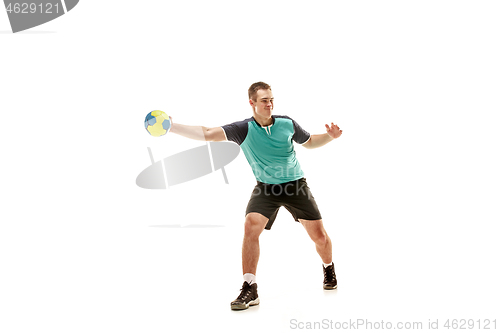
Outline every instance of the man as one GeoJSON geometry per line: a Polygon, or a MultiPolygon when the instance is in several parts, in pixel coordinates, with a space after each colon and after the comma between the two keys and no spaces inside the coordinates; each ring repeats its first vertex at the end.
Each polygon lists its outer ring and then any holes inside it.
{"type": "Polygon", "coordinates": [[[246,309],[250,306],[259,304],[256,279],[256,270],[260,253],[259,246],[259,236],[264,229],[270,230],[280,207],[283,206],[291,213],[295,220],[301,223],[316,246],[317,251],[323,261],[324,282],[323,289],[337,289],[337,282],[332,259],[332,246],[331,241],[323,226],[322,218],[315,201],[307,184],[294,150],[293,141],[309,149],[320,147],[341,136],[342,132],[336,124],[326,125],[326,134],[311,135],[300,127],[295,121],[286,116],[273,116],[274,97],[270,86],[262,81],[251,85],[248,91],[250,104],[253,111],[253,117],[220,127],[209,128],[196,126],[190,126],[173,123],[170,131],[189,138],[210,141],[232,141],[240,145],[248,161],[257,180],[257,184],[247,205],[242,253],[242,262],[244,283],[240,294],[231,304],[231,309],[235,310],[246,309]]]}

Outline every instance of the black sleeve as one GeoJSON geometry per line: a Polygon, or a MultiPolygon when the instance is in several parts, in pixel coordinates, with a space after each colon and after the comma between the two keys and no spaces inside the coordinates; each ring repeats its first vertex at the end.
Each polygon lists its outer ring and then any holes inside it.
{"type": "Polygon", "coordinates": [[[299,144],[303,144],[309,140],[310,136],[311,136],[309,132],[305,131],[299,124],[292,119],[293,124],[294,128],[294,134],[292,138],[295,142],[299,144]]]}
{"type": "Polygon", "coordinates": [[[223,131],[224,130],[226,137],[228,141],[232,141],[240,145],[242,144],[246,137],[248,132],[248,122],[252,119],[250,118],[245,120],[236,122],[222,126],[223,131]]]}

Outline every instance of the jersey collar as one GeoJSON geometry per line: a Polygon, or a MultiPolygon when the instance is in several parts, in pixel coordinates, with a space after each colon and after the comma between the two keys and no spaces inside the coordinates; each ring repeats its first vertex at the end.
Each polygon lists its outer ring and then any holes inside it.
{"type": "Polygon", "coordinates": [[[275,121],[275,116],[273,115],[271,116],[272,120],[272,124],[271,124],[267,126],[263,126],[259,123],[258,123],[256,119],[252,116],[253,122],[254,120],[256,124],[257,123],[261,128],[264,128],[274,125],[275,121]]]}

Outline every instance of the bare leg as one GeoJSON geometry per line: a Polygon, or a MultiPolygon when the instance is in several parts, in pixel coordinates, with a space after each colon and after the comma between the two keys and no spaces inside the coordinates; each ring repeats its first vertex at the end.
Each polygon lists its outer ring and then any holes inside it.
{"type": "Polygon", "coordinates": [[[260,254],[259,237],[261,233],[264,229],[267,223],[268,219],[264,216],[258,213],[250,213],[246,215],[245,225],[245,229],[242,250],[242,262],[243,274],[248,273],[256,275],[256,271],[259,258],[260,254]]]}
{"type": "Polygon", "coordinates": [[[328,263],[332,262],[332,244],[330,239],[324,228],[322,220],[307,220],[299,219],[299,220],[306,230],[310,237],[314,242],[316,246],[316,251],[320,256],[324,263],[328,263]]]}

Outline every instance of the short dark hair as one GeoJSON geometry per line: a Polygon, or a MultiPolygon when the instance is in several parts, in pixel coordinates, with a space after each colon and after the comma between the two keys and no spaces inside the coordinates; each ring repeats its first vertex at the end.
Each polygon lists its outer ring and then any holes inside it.
{"type": "Polygon", "coordinates": [[[257,83],[253,83],[248,90],[248,92],[249,98],[255,101],[256,94],[258,90],[263,89],[267,89],[271,90],[271,86],[270,85],[263,82],[255,82],[257,83]]]}

